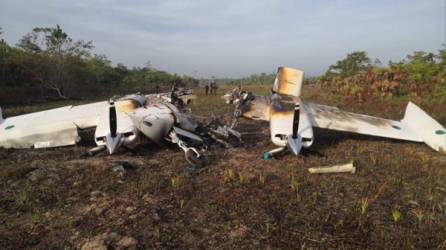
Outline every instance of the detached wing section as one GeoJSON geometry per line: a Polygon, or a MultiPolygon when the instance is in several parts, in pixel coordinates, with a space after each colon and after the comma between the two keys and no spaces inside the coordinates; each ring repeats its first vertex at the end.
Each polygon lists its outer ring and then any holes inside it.
{"type": "Polygon", "coordinates": [[[361,134],[378,136],[383,137],[398,139],[421,142],[422,141],[410,127],[401,122],[360,114],[342,111],[335,107],[310,103],[305,103],[304,108],[310,116],[311,124],[315,127],[333,130],[343,131],[361,134]]]}
{"type": "Polygon", "coordinates": [[[96,127],[98,123],[100,115],[108,106],[108,102],[97,102],[97,103],[75,106],[70,106],[12,117],[3,120],[0,124],[0,147],[11,148],[28,148],[32,147],[39,148],[72,145],[76,144],[80,140],[77,129],[96,127]]]}
{"type": "Polygon", "coordinates": [[[445,128],[414,104],[409,102],[403,120],[397,121],[365,115],[342,111],[335,107],[310,103],[305,103],[304,107],[309,116],[312,126],[320,128],[375,136],[419,142],[424,142],[437,151],[442,151],[446,150],[446,133],[445,128]]]}

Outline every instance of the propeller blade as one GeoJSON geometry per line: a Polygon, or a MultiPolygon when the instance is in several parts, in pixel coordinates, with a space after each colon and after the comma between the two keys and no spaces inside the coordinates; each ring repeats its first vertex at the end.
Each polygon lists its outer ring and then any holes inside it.
{"type": "Polygon", "coordinates": [[[112,138],[115,138],[117,134],[117,119],[116,108],[114,102],[110,102],[109,113],[109,120],[110,130],[110,134],[112,138]]]}
{"type": "Polygon", "coordinates": [[[295,108],[294,114],[293,121],[292,138],[295,139],[298,137],[298,133],[300,117],[300,107],[298,103],[297,105],[296,103],[295,108]]]}
{"type": "Polygon", "coordinates": [[[293,122],[292,135],[287,137],[287,145],[289,149],[294,155],[298,155],[302,147],[302,137],[300,137],[298,133],[299,128],[300,114],[300,107],[299,103],[295,103],[295,109],[293,118],[293,122]]]}
{"type": "Polygon", "coordinates": [[[292,138],[292,136],[288,136],[287,139],[287,146],[290,151],[295,155],[298,155],[302,147],[302,137],[292,138]]]}

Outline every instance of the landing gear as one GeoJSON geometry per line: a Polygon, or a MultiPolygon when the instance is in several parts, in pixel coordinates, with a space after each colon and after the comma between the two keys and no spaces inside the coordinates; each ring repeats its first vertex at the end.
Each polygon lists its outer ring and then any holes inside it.
{"type": "Polygon", "coordinates": [[[168,135],[168,137],[172,143],[177,144],[185,153],[185,157],[188,163],[189,163],[194,167],[201,167],[203,164],[203,159],[202,157],[196,148],[192,147],[188,147],[186,143],[177,136],[176,132],[173,129],[168,135]]]}
{"type": "Polygon", "coordinates": [[[190,164],[194,166],[199,166],[200,168],[203,164],[203,160],[201,156],[196,150],[195,148],[190,148],[185,151],[185,155],[186,159],[190,164]]]}

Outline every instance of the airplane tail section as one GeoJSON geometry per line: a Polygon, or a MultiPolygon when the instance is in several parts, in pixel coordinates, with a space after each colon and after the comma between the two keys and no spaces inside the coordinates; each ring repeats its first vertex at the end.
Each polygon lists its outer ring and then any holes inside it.
{"type": "Polygon", "coordinates": [[[412,131],[423,141],[432,148],[437,151],[441,152],[446,153],[446,129],[440,124],[431,117],[415,104],[410,101],[407,106],[403,120],[401,122],[411,128],[412,131]]]}
{"type": "Polygon", "coordinates": [[[301,94],[302,83],[303,83],[304,72],[300,70],[286,67],[279,67],[275,81],[273,87],[273,91],[279,94],[287,95],[292,96],[299,97],[301,94]]]}

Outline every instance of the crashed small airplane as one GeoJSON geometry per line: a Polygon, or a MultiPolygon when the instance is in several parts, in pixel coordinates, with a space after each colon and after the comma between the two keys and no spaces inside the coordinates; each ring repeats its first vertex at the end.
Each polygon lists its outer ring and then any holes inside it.
{"type": "Polygon", "coordinates": [[[334,107],[306,102],[301,99],[301,91],[304,75],[304,71],[286,67],[279,67],[271,93],[267,96],[254,95],[241,89],[237,88],[223,96],[227,103],[234,105],[234,126],[238,117],[244,117],[259,120],[269,121],[271,142],[280,147],[264,153],[263,158],[268,159],[272,156],[287,149],[297,156],[303,147],[307,148],[312,145],[314,140],[313,127],[361,134],[396,139],[425,143],[436,151],[445,152],[446,148],[446,129],[412,102],[408,103],[404,117],[401,121],[397,121],[374,117],[366,115],[342,111],[334,107]]]}
{"type": "Polygon", "coordinates": [[[152,142],[162,145],[166,141],[176,144],[184,151],[187,161],[195,165],[200,164],[201,156],[198,149],[189,145],[198,145],[203,142],[203,138],[194,133],[198,125],[191,117],[184,106],[197,97],[189,90],[174,88],[170,93],[143,95],[138,93],[106,101],[76,106],[69,106],[33,113],[12,117],[4,119],[0,112],[0,147],[9,148],[44,148],[74,145],[80,141],[78,129],[96,128],[94,136],[97,147],[89,151],[88,155],[96,154],[107,149],[109,154],[115,154],[120,148],[133,149],[145,143],[152,142]]]}

